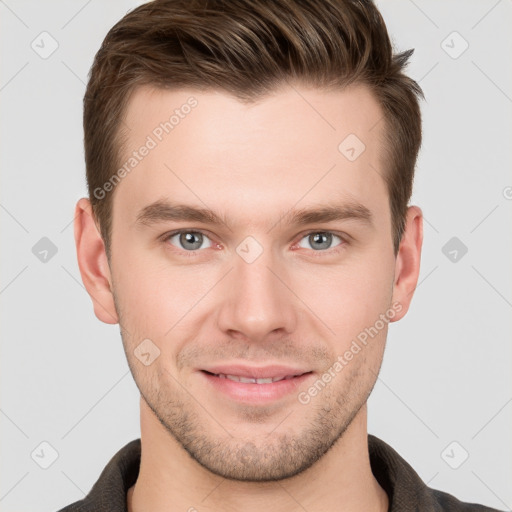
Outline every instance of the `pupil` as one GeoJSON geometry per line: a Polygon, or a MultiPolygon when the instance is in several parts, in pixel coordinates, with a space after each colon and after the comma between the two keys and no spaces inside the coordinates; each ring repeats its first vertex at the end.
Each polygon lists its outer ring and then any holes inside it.
{"type": "Polygon", "coordinates": [[[202,241],[202,235],[199,233],[194,233],[188,232],[190,233],[182,233],[180,237],[180,242],[182,246],[186,249],[197,249],[201,247],[202,241]],[[196,241],[193,240],[196,239],[196,241]]]}
{"type": "Polygon", "coordinates": [[[321,249],[325,249],[329,248],[330,244],[330,242],[331,234],[327,233],[316,233],[310,236],[312,240],[312,244],[311,242],[312,247],[316,250],[321,249]],[[317,245],[315,248],[315,244],[317,245]]]}

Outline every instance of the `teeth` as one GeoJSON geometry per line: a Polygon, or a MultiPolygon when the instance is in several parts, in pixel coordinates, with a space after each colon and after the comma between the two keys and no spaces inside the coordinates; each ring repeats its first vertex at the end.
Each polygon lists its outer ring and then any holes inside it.
{"type": "Polygon", "coordinates": [[[238,382],[244,383],[263,384],[268,384],[286,379],[287,380],[294,378],[294,375],[290,375],[285,377],[253,378],[249,378],[241,376],[221,374],[217,374],[217,377],[222,378],[226,378],[233,381],[238,382]]]}
{"type": "Polygon", "coordinates": [[[240,376],[239,378],[238,376],[238,380],[243,383],[257,383],[257,380],[259,379],[248,378],[240,376]]]}

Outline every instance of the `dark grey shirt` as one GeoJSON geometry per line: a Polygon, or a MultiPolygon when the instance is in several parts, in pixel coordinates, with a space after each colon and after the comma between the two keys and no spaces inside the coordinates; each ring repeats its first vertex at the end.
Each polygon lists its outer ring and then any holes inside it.
{"type": "MultiPolygon", "coordinates": [[[[476,504],[464,503],[449,494],[427,487],[414,470],[395,450],[378,438],[369,433],[368,440],[371,469],[380,486],[385,490],[389,498],[389,512],[460,512],[499,512],[498,510],[476,504]]],[[[129,443],[116,453],[104,469],[99,478],[85,498],[64,508],[58,512],[127,512],[126,498],[128,489],[135,483],[139,472],[141,449],[140,438],[129,443]]]]}

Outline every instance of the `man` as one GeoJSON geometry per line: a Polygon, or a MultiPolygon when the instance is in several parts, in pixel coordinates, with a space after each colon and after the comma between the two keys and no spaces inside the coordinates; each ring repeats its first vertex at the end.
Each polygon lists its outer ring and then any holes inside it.
{"type": "Polygon", "coordinates": [[[422,239],[422,211],[408,205],[421,135],[418,85],[402,73],[410,52],[394,56],[384,22],[371,1],[317,0],[159,0],[137,7],[112,28],[96,56],[84,100],[85,155],[90,199],[81,198],[76,207],[75,235],[79,267],[97,317],[105,323],[119,323],[127,360],[141,395],[141,439],[132,441],[112,459],[87,497],[64,511],[258,511],[332,511],[492,510],[429,488],[390,446],[367,432],[367,401],[379,373],[389,324],[406,315],[418,280],[422,239]]]}

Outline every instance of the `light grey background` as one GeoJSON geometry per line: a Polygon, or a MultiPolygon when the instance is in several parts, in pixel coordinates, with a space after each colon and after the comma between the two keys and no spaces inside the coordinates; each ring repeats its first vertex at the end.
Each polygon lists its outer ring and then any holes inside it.
{"type": "MultiPolygon", "coordinates": [[[[409,72],[424,88],[424,142],[418,166],[413,203],[421,206],[425,216],[425,235],[420,282],[408,316],[391,326],[381,374],[369,403],[369,431],[393,446],[431,487],[447,491],[462,500],[508,510],[512,508],[512,378],[511,373],[512,249],[512,65],[512,0],[447,1],[380,0],[379,4],[397,49],[416,48],[409,72]],[[454,236],[469,249],[454,262],[453,248],[441,249],[454,236]]],[[[93,58],[109,28],[140,1],[0,0],[1,67],[0,72],[2,186],[0,200],[2,239],[0,290],[2,321],[0,426],[1,430],[0,511],[54,511],[85,496],[117,449],[139,436],[138,392],[127,367],[118,327],[101,324],[93,314],[91,302],[81,282],[75,255],[72,221],[75,202],[86,194],[82,140],[82,99],[93,58]],[[31,249],[45,236],[57,247],[57,253],[42,263],[31,249]],[[51,463],[53,449],[59,456],[46,470],[39,466],[51,463]],[[52,38],[59,44],[53,54],[40,56],[52,49],[52,38]]]]}

